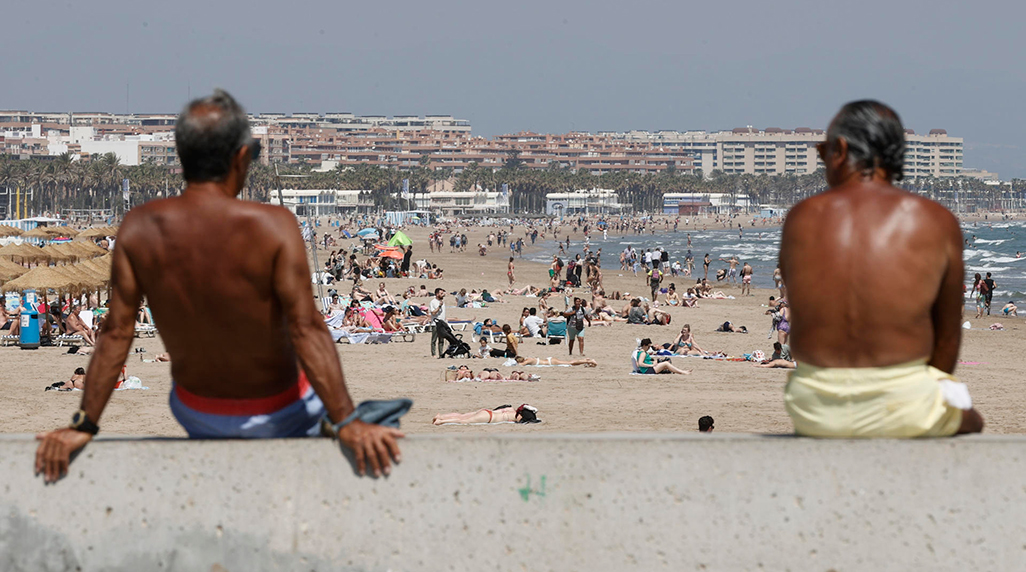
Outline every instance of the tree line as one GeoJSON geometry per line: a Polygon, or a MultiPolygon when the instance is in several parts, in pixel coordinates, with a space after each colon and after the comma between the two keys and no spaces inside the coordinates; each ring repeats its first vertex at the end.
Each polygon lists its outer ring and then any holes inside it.
{"type": "MultiPolygon", "coordinates": [[[[455,191],[498,190],[505,184],[509,186],[514,213],[544,213],[546,193],[595,188],[616,190],[620,203],[628,205],[636,212],[662,212],[664,193],[723,193],[731,196],[731,205],[744,197],[753,205],[774,205],[784,208],[827,188],[822,171],[804,175],[770,175],[728,174],[715,170],[709,178],[669,169],[647,174],[616,172],[595,175],[587,171],[555,165],[546,170],[526,169],[515,152],[509,154],[502,168],[493,169],[472,164],[457,174],[450,168],[430,170],[426,156],[416,168],[383,168],[371,165],[344,166],[322,173],[305,164],[252,165],[244,198],[266,202],[272,189],[366,189],[365,200],[382,209],[404,208],[406,201],[401,198],[402,179],[409,179],[410,192],[423,193],[436,182],[452,179],[455,191]]],[[[153,163],[131,166],[123,165],[115,154],[108,153],[87,161],[75,160],[70,153],[50,157],[21,160],[0,154],[0,190],[10,190],[13,217],[14,190],[19,188],[31,214],[61,213],[71,209],[97,209],[123,211],[122,179],[130,180],[131,205],[179,193],[185,187],[179,169],[153,163]]],[[[952,179],[923,178],[901,181],[900,186],[944,203],[949,208],[980,208],[998,210],[1011,199],[1021,202],[1026,191],[1026,181],[1016,178],[1010,186],[987,185],[978,179],[963,177],[952,179]]]]}

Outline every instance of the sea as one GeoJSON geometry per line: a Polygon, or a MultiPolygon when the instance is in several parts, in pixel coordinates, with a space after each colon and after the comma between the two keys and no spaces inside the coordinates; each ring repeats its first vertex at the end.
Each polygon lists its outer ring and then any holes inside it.
{"type": "MultiPolygon", "coordinates": [[[[754,268],[753,283],[756,288],[773,288],[772,274],[777,264],[781,234],[780,227],[758,228],[745,228],[741,239],[735,226],[734,230],[722,229],[694,230],[640,235],[631,233],[626,235],[610,233],[604,239],[601,232],[592,232],[590,242],[591,251],[603,248],[602,263],[605,273],[621,274],[619,267],[619,253],[629,245],[638,250],[661,246],[669,252],[671,262],[678,259],[682,264],[688,249],[687,236],[690,231],[692,244],[691,248],[699,278],[702,271],[702,258],[708,252],[713,260],[710,269],[710,280],[714,278],[715,270],[727,266],[717,258],[729,259],[731,255],[737,255],[740,260],[749,262],[754,268]]],[[[962,224],[964,238],[970,242],[963,248],[967,283],[971,287],[974,274],[991,272],[996,283],[993,303],[999,307],[1010,299],[1019,303],[1026,299],[1026,221],[982,221],[962,224]]],[[[553,254],[559,254],[558,245],[551,239],[537,244],[528,258],[533,261],[549,264],[553,254]]],[[[571,235],[571,255],[582,251],[584,240],[583,233],[571,235]]],[[[681,278],[677,282],[678,288],[695,281],[681,278]]]]}

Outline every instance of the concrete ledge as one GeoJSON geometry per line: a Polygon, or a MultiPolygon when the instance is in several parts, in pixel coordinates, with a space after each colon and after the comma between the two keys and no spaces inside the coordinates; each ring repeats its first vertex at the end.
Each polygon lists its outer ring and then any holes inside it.
{"type": "Polygon", "coordinates": [[[616,434],[550,435],[532,436],[417,436],[403,441],[404,462],[387,481],[356,477],[335,444],[327,440],[213,441],[99,439],[78,456],[67,479],[49,487],[31,473],[35,444],[30,436],[0,437],[0,570],[431,570],[876,570],[1016,570],[1026,562],[1026,437],[978,437],[923,441],[831,441],[738,435],[616,434]]]}

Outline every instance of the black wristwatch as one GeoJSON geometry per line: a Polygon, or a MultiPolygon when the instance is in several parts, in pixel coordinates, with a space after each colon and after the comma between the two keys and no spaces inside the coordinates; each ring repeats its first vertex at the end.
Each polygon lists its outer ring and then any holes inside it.
{"type": "Polygon", "coordinates": [[[73,415],[71,423],[69,427],[75,430],[88,433],[95,436],[98,433],[99,429],[98,425],[91,420],[89,418],[84,410],[79,410],[73,415]]]}

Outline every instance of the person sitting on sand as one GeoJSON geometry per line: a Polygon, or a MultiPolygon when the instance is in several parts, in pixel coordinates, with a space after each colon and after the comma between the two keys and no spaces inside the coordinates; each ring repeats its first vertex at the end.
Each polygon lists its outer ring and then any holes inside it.
{"type": "Polygon", "coordinates": [[[514,410],[511,405],[503,405],[493,409],[481,409],[468,413],[450,413],[436,415],[431,422],[435,425],[458,424],[483,424],[506,423],[536,423],[541,421],[537,418],[537,408],[524,404],[514,410]]]}
{"type": "Polygon", "coordinates": [[[536,357],[517,356],[516,360],[518,364],[526,366],[557,366],[561,365],[574,366],[595,367],[599,364],[593,359],[589,358],[585,358],[565,360],[561,360],[557,358],[551,357],[543,359],[536,357]]]}
{"type": "Polygon", "coordinates": [[[85,380],[86,372],[84,368],[80,367],[75,369],[74,373],[66,383],[65,381],[65,387],[74,389],[85,390],[85,380]]]}
{"type": "Polygon", "coordinates": [[[755,365],[755,367],[766,368],[779,368],[794,369],[797,364],[793,360],[791,355],[789,346],[778,342],[774,342],[774,352],[768,360],[764,360],[760,363],[755,365]]]}
{"type": "Polygon", "coordinates": [[[490,357],[492,348],[489,346],[488,341],[486,336],[482,335],[479,339],[479,346],[476,352],[470,357],[475,358],[483,358],[490,357]]]}
{"type": "Polygon", "coordinates": [[[668,288],[665,297],[666,304],[673,306],[680,306],[682,303],[681,297],[677,292],[675,288],[675,284],[671,283],[668,288]]]}
{"type": "Polygon", "coordinates": [[[651,339],[646,338],[641,340],[639,348],[635,351],[633,356],[638,368],[637,373],[646,374],[659,374],[668,373],[688,375],[693,371],[678,368],[671,363],[668,359],[659,361],[655,360],[649,352],[652,345],[651,339]]]}
{"type": "Polygon", "coordinates": [[[632,299],[629,305],[630,307],[627,317],[627,323],[632,324],[648,324],[648,316],[646,310],[642,307],[639,299],[632,299]]]}
{"type": "Polygon", "coordinates": [[[419,289],[415,295],[415,297],[429,297],[434,295],[426,288],[426,286],[422,284],[419,289]]]}
{"type": "Polygon", "coordinates": [[[731,322],[727,321],[717,327],[715,331],[719,332],[732,333],[741,333],[746,334],[749,332],[745,326],[734,326],[731,322]]]}
{"type": "Polygon", "coordinates": [[[494,349],[490,352],[492,357],[504,357],[509,358],[517,356],[518,344],[516,337],[513,333],[509,324],[504,324],[502,327],[502,331],[505,336],[506,346],[505,350],[500,350],[494,349]]]}
{"type": "Polygon", "coordinates": [[[963,236],[956,217],[942,205],[893,185],[902,175],[905,150],[905,130],[896,112],[877,101],[859,101],[846,104],[832,121],[818,150],[826,169],[827,190],[802,201],[789,211],[782,232],[779,262],[790,308],[790,347],[798,365],[785,386],[785,406],[799,435],[844,438],[862,437],[901,438],[941,436],[982,431],[984,419],[973,407],[967,387],[953,378],[961,342],[964,267],[962,249],[963,236]]]}
{"type": "Polygon", "coordinates": [[[698,297],[695,292],[695,288],[688,288],[684,297],[682,305],[685,307],[694,308],[698,308],[698,297]]]}
{"type": "Polygon", "coordinates": [[[710,416],[704,416],[699,419],[699,431],[703,433],[711,433],[714,428],[714,419],[710,416]]]}
{"type": "Polygon", "coordinates": [[[398,320],[398,312],[394,306],[386,306],[383,312],[382,319],[382,327],[385,332],[398,332],[403,330],[398,320]]]}
{"type": "Polygon", "coordinates": [[[1017,316],[1017,306],[1013,303],[1015,302],[1010,300],[1002,309],[1003,314],[1007,316],[1017,316]]]}
{"type": "Polygon", "coordinates": [[[672,344],[664,345],[664,348],[681,355],[688,355],[693,352],[699,355],[704,355],[709,353],[698,346],[690,327],[690,324],[684,324],[680,332],[672,344]]]}

